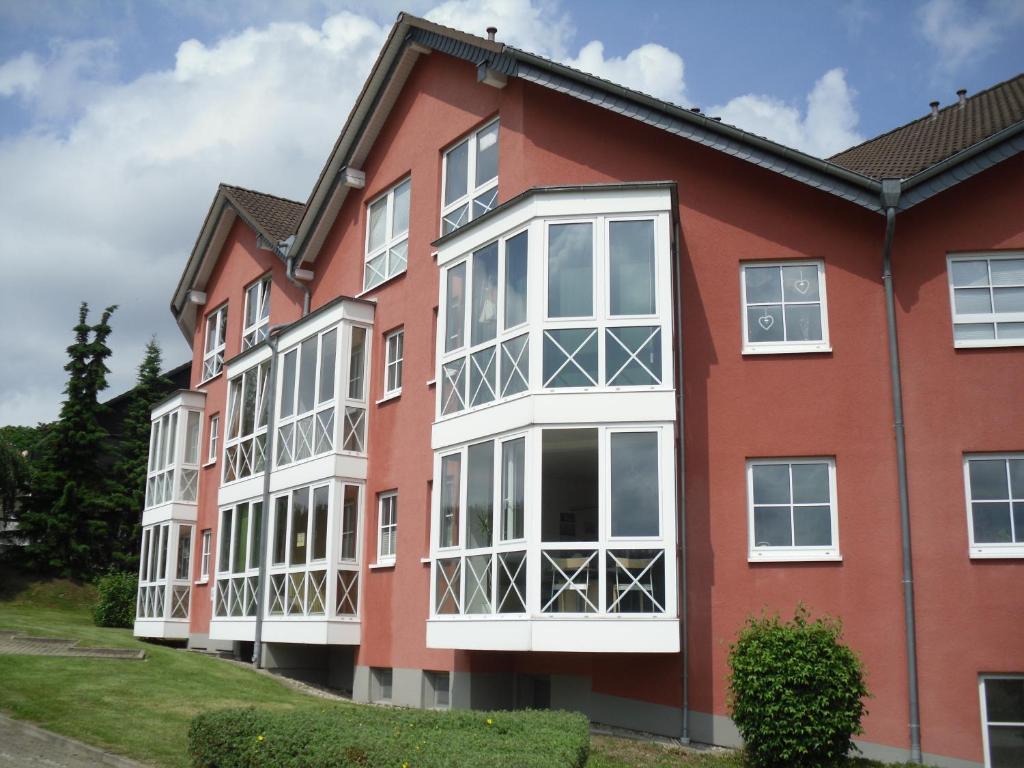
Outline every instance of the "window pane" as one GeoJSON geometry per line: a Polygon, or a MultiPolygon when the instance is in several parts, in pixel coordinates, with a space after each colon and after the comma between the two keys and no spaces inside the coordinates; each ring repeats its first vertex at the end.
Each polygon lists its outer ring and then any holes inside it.
{"type": "Polygon", "coordinates": [[[382,282],[386,277],[385,273],[386,261],[386,252],[366,262],[364,278],[364,284],[367,289],[372,287],[382,282]]]}
{"type": "Polygon", "coordinates": [[[975,543],[1012,543],[1010,516],[1010,502],[974,502],[972,506],[974,537],[975,543]]]}
{"type": "Polygon", "coordinates": [[[509,328],[526,321],[527,311],[528,232],[523,232],[507,240],[505,244],[505,308],[504,327],[509,328]]]}
{"type": "Polygon", "coordinates": [[[462,347],[464,342],[465,306],[465,283],[466,263],[464,262],[449,269],[447,273],[446,312],[446,336],[444,348],[446,352],[462,347]]]}
{"type": "Polygon", "coordinates": [[[542,541],[596,541],[598,537],[599,459],[597,429],[547,430],[543,431],[542,448],[542,541]]]}
{"type": "Polygon", "coordinates": [[[612,433],[611,438],[611,536],[657,536],[659,532],[658,434],[652,432],[612,433]]]}
{"type": "Polygon", "coordinates": [[[780,274],[781,268],[777,266],[765,267],[755,267],[749,266],[744,268],[744,273],[746,292],[746,300],[747,304],[760,303],[771,303],[780,302],[782,298],[781,281],[780,274]]]}
{"type": "Polygon", "coordinates": [[[272,557],[272,564],[277,565],[284,564],[286,559],[287,535],[288,497],[283,496],[276,499],[275,504],[274,539],[274,545],[272,557]]]}
{"type": "Polygon", "coordinates": [[[1024,259],[993,259],[990,263],[991,278],[993,285],[1024,285],[1024,259]]]}
{"type": "Polygon", "coordinates": [[[605,381],[608,386],[629,386],[660,384],[662,366],[660,338],[660,328],[652,326],[633,326],[606,330],[606,368],[605,381]]]}
{"type": "Polygon", "coordinates": [[[255,425],[257,382],[256,370],[251,370],[243,374],[242,426],[241,427],[241,435],[250,435],[254,431],[255,425]]]}
{"type": "Polygon", "coordinates": [[[313,539],[311,550],[313,560],[326,558],[328,522],[328,503],[329,489],[326,485],[313,490],[313,508],[314,512],[313,539]]]}
{"type": "Polygon", "coordinates": [[[793,546],[789,507],[754,507],[754,530],[755,547],[772,546],[793,546]]]}
{"type": "Polygon", "coordinates": [[[955,306],[957,314],[967,314],[988,313],[992,312],[991,296],[989,290],[986,288],[977,289],[971,288],[958,289],[954,291],[955,306]]]}
{"type": "Polygon", "coordinates": [[[249,551],[248,568],[258,568],[261,542],[261,533],[262,501],[252,502],[251,513],[251,543],[249,551]]]}
{"type": "Polygon", "coordinates": [[[794,542],[795,546],[832,546],[831,527],[831,514],[829,506],[801,506],[793,508],[794,542]]]}
{"type": "Polygon", "coordinates": [[[340,557],[344,560],[354,560],[356,556],[356,545],[358,510],[358,501],[359,487],[347,484],[344,489],[343,511],[341,525],[341,548],[340,557]]]}
{"type": "Polygon", "coordinates": [[[157,579],[166,579],[167,575],[167,557],[169,530],[169,526],[165,525],[160,527],[160,536],[159,543],[160,545],[158,570],[156,576],[157,579]]]}
{"type": "Polygon", "coordinates": [[[792,465],[792,490],[794,503],[830,504],[828,463],[821,463],[807,464],[801,463],[792,465]]]}
{"type": "Polygon", "coordinates": [[[280,396],[280,415],[285,418],[294,414],[294,394],[297,350],[291,350],[284,356],[282,378],[282,390],[280,396]]]}
{"type": "Polygon", "coordinates": [[[470,205],[467,203],[445,215],[442,220],[442,234],[447,234],[464,225],[469,219],[469,215],[470,205]]]}
{"type": "Polygon", "coordinates": [[[525,438],[520,438],[502,443],[501,531],[502,540],[518,539],[524,537],[525,462],[525,438]]]}
{"type": "Polygon", "coordinates": [[[468,139],[445,154],[445,185],[444,204],[446,205],[462,197],[467,193],[468,173],[468,158],[469,144],[468,139]]]}
{"type": "Polygon", "coordinates": [[[596,386],[598,382],[598,351],[597,332],[593,329],[562,329],[544,331],[543,363],[544,387],[567,387],[596,386]]]}
{"type": "Polygon", "coordinates": [[[1006,461],[1002,459],[985,460],[971,459],[969,463],[969,469],[971,496],[972,500],[996,499],[1004,500],[1009,498],[1006,461]]]}
{"type": "Polygon", "coordinates": [[[990,726],[988,730],[989,738],[989,768],[1020,768],[1024,763],[1024,726],[990,726]]]}
{"type": "Polygon", "coordinates": [[[524,334],[501,344],[501,360],[500,364],[501,374],[501,381],[500,396],[504,397],[513,395],[526,390],[528,386],[529,372],[529,354],[528,335],[524,334]]]}
{"type": "Polygon", "coordinates": [[[776,342],[785,340],[782,312],[782,307],[778,305],[748,307],[747,314],[748,341],[752,343],[761,342],[776,342]]]}
{"type": "Polygon", "coordinates": [[[981,323],[961,324],[959,323],[954,326],[954,335],[956,340],[995,339],[995,329],[993,323],[981,323]]]}
{"type": "Polygon", "coordinates": [[[994,303],[996,312],[1024,312],[1024,287],[1013,287],[1011,288],[998,288],[994,289],[994,303]]]}
{"type": "Polygon", "coordinates": [[[494,442],[489,441],[468,447],[467,512],[467,548],[472,548],[488,546],[492,543],[494,480],[494,442]]]}
{"type": "Polygon", "coordinates": [[[465,378],[466,358],[462,358],[451,363],[445,364],[442,369],[441,398],[441,412],[444,415],[465,409],[465,378]]]}
{"type": "Polygon", "coordinates": [[[787,504],[791,502],[789,481],[789,465],[783,464],[759,464],[751,466],[753,483],[753,501],[754,505],[773,504],[787,504]]]}
{"type": "Polygon", "coordinates": [[[496,242],[474,252],[472,259],[472,298],[471,321],[471,343],[475,345],[492,339],[496,336],[497,322],[498,246],[496,242]]]}
{"type": "Polygon", "coordinates": [[[470,371],[470,397],[469,406],[471,407],[493,401],[496,396],[496,365],[495,358],[497,349],[493,346],[475,353],[471,356],[470,371]]]}
{"type": "Polygon", "coordinates": [[[989,722],[1024,723],[1024,677],[1004,679],[985,679],[985,691],[987,718],[989,722]]]}
{"type": "Polygon", "coordinates": [[[654,221],[617,221],[610,223],[609,277],[610,283],[610,308],[613,315],[653,314],[655,310],[655,276],[654,221]]]}
{"type": "Polygon", "coordinates": [[[292,496],[291,525],[291,539],[289,563],[293,565],[307,563],[307,549],[306,542],[308,522],[308,489],[303,488],[293,491],[292,496]]]}
{"type": "Polygon", "coordinates": [[[371,205],[369,211],[368,236],[368,252],[372,252],[384,244],[386,236],[386,225],[387,197],[385,196],[371,205]]]}
{"type": "Polygon", "coordinates": [[[175,577],[178,579],[188,579],[190,576],[189,564],[190,564],[191,540],[191,534],[192,530],[191,526],[179,526],[178,546],[175,577]]]}
{"type": "Polygon", "coordinates": [[[352,327],[349,372],[349,386],[348,397],[352,399],[363,399],[363,391],[366,329],[362,327],[352,327]]]}
{"type": "Polygon", "coordinates": [[[218,570],[224,572],[229,571],[229,561],[232,523],[232,511],[230,510],[223,510],[221,514],[221,525],[219,533],[218,552],[218,570]]]}
{"type": "Polygon", "coordinates": [[[988,268],[986,260],[973,260],[971,261],[952,261],[951,266],[953,286],[983,286],[988,285],[988,268]]]}
{"type": "Polygon", "coordinates": [[[1013,502],[1013,522],[1015,538],[1014,540],[1019,543],[1024,542],[1024,502],[1013,502]]]}
{"type": "Polygon", "coordinates": [[[301,414],[313,409],[316,380],[316,337],[303,341],[300,347],[298,401],[297,413],[301,414]]]}
{"type": "Polygon", "coordinates": [[[460,492],[461,476],[461,458],[459,454],[442,457],[441,476],[440,525],[439,547],[446,547],[457,546],[459,541],[460,492]]]}
{"type": "Polygon", "coordinates": [[[245,303],[245,316],[244,320],[246,328],[252,325],[256,322],[259,308],[259,301],[260,283],[256,283],[246,290],[245,303]]]}
{"type": "Polygon", "coordinates": [[[245,570],[247,563],[248,542],[249,534],[249,507],[247,503],[241,503],[236,508],[234,534],[234,544],[232,568],[232,572],[239,573],[245,570]]]}
{"type": "Polygon", "coordinates": [[[188,411],[186,417],[185,453],[184,458],[184,462],[188,464],[194,464],[198,463],[199,451],[200,427],[200,413],[197,411],[188,411]]]}
{"type": "Polygon", "coordinates": [[[814,265],[802,265],[798,266],[782,266],[783,295],[786,302],[818,301],[820,298],[818,276],[818,267],[814,265]]]}
{"type": "Polygon", "coordinates": [[[1024,339],[1024,322],[1016,323],[998,323],[998,334],[1000,339],[1024,339]]]}
{"type": "Polygon", "coordinates": [[[475,182],[478,187],[498,175],[498,136],[499,126],[496,122],[477,133],[477,140],[476,177],[475,182]]]}
{"type": "Polygon", "coordinates": [[[332,330],[321,336],[321,365],[319,387],[318,402],[323,402],[335,399],[334,395],[336,360],[337,330],[332,330]]]}
{"type": "Polygon", "coordinates": [[[391,237],[397,237],[407,232],[409,227],[410,192],[411,186],[411,180],[407,180],[394,189],[393,209],[393,221],[391,237]]]}
{"type": "Polygon", "coordinates": [[[550,225],[548,232],[548,316],[556,317],[590,316],[593,312],[593,245],[592,224],[588,223],[550,225]]]}
{"type": "Polygon", "coordinates": [[[1016,499],[1024,499],[1024,458],[1019,459],[1013,459],[1009,460],[1009,466],[1011,482],[1012,497],[1016,499]]]}
{"type": "Polygon", "coordinates": [[[812,305],[789,305],[785,307],[786,341],[818,341],[822,340],[821,311],[820,305],[814,304],[812,305]]]}

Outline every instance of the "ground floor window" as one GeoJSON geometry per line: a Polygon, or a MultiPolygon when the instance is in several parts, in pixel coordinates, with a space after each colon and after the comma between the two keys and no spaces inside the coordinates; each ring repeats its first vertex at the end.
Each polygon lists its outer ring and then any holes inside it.
{"type": "Polygon", "coordinates": [[[980,684],[981,706],[985,746],[986,768],[1013,768],[1024,764],[1024,675],[993,675],[982,677],[980,684]]]}
{"type": "Polygon", "coordinates": [[[425,673],[424,707],[436,709],[450,709],[450,673],[446,671],[431,671],[425,673]]]}
{"type": "Polygon", "coordinates": [[[393,670],[390,668],[371,668],[371,698],[373,701],[388,702],[392,701],[393,683],[393,670]]]}

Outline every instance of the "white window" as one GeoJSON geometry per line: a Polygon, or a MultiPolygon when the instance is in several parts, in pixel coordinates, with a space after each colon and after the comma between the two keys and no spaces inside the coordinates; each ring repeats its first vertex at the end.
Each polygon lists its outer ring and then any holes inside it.
{"type": "MultiPolygon", "coordinates": [[[[281,466],[333,451],[335,443],[336,398],[339,330],[335,327],[308,338],[285,352],[283,356],[279,381],[277,438],[276,443],[275,466],[281,466]]],[[[360,416],[358,422],[361,430],[364,419],[360,416]]]]}
{"type": "Polygon", "coordinates": [[[749,461],[747,465],[747,480],[749,527],[749,558],[752,562],[778,560],[840,560],[835,486],[835,461],[830,458],[808,458],[804,459],[762,459],[749,461]]]}
{"type": "Polygon", "coordinates": [[[252,501],[239,503],[221,510],[218,533],[217,576],[214,598],[214,616],[219,618],[228,617],[250,617],[255,616],[258,592],[258,578],[262,501],[252,501]]]}
{"type": "Polygon", "coordinates": [[[268,407],[266,400],[270,363],[266,361],[249,369],[229,382],[227,426],[225,437],[225,460],[223,464],[223,482],[227,483],[249,477],[262,472],[266,461],[266,439],[268,407]]]}
{"type": "Polygon", "coordinates": [[[200,581],[204,582],[208,581],[210,560],[212,531],[209,529],[202,531],[201,557],[200,581]]]}
{"type": "Polygon", "coordinates": [[[1024,674],[1010,675],[987,675],[980,678],[980,696],[986,768],[1014,768],[1024,765],[1024,674]]]}
{"type": "Polygon", "coordinates": [[[498,144],[499,122],[495,120],[457,144],[444,154],[444,165],[441,234],[447,234],[490,210],[496,206],[498,193],[498,144]]]}
{"type": "Polygon", "coordinates": [[[244,324],[241,349],[245,350],[259,343],[267,338],[269,327],[271,280],[269,275],[248,287],[245,292],[245,305],[244,324]]]}
{"type": "Polygon", "coordinates": [[[397,534],[397,492],[390,492],[379,495],[378,548],[378,562],[393,562],[396,556],[397,534]]]}
{"type": "Polygon", "coordinates": [[[949,256],[949,276],[954,338],[955,347],[1016,346],[1024,345],[1024,253],[1014,253],[960,256],[949,256]]]}
{"type": "Polygon", "coordinates": [[[228,308],[225,304],[207,316],[206,325],[202,380],[207,380],[219,374],[223,368],[225,348],[227,313],[228,308]]]}
{"type": "Polygon", "coordinates": [[[217,457],[217,452],[219,436],[219,423],[220,419],[219,414],[210,417],[209,424],[209,435],[208,462],[215,462],[217,457]]]}
{"type": "Polygon", "coordinates": [[[743,353],[821,352],[830,350],[828,332],[824,266],[822,261],[788,262],[777,263],[753,262],[741,266],[741,291],[743,299],[743,353]]]}
{"type": "Polygon", "coordinates": [[[964,472],[971,557],[1024,557],[1024,453],[1011,454],[991,454],[965,456],[964,472]]]}
{"type": "Polygon", "coordinates": [[[367,290],[406,270],[408,255],[408,238],[411,180],[407,178],[369,204],[367,215],[367,221],[364,289],[367,290]]]}
{"type": "Polygon", "coordinates": [[[398,330],[386,335],[386,346],[385,377],[384,396],[388,397],[400,394],[402,389],[402,379],[404,352],[404,330],[398,330]]]}

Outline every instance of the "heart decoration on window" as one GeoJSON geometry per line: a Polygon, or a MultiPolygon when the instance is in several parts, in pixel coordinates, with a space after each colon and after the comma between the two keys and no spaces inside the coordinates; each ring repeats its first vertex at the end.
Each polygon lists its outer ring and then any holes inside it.
{"type": "Polygon", "coordinates": [[[765,315],[761,316],[758,320],[759,325],[766,331],[770,330],[774,324],[774,318],[770,315],[765,315]]]}
{"type": "Polygon", "coordinates": [[[807,294],[810,287],[810,284],[808,280],[803,278],[799,278],[801,279],[796,280],[793,285],[795,290],[801,294],[807,294]]]}

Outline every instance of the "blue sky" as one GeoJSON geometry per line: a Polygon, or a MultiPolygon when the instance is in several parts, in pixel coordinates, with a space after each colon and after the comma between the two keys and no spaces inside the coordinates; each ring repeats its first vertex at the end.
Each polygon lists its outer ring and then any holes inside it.
{"type": "Polygon", "coordinates": [[[187,349],[167,310],[169,298],[219,180],[304,199],[396,14],[404,9],[475,33],[495,23],[499,39],[676,102],[722,116],[725,121],[822,157],[927,113],[929,100],[951,103],[959,86],[972,93],[1024,71],[1024,0],[789,1],[783,2],[583,2],[579,0],[414,0],[403,2],[302,0],[95,2],[0,0],[0,170],[0,228],[5,234],[0,305],[19,331],[0,338],[0,351],[9,363],[0,370],[0,425],[54,418],[60,405],[64,356],[79,301],[121,305],[113,320],[111,394],[129,387],[145,341],[156,333],[170,365],[186,358],[187,349]]]}

